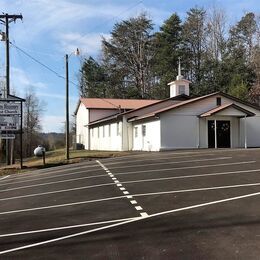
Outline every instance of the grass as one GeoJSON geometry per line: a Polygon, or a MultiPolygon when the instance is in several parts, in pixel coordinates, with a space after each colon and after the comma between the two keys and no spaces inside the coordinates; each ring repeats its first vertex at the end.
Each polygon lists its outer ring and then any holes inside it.
{"type": "Polygon", "coordinates": [[[67,161],[65,158],[65,149],[60,149],[58,150],[46,152],[45,166],[43,162],[42,158],[33,157],[24,159],[23,165],[23,169],[20,169],[20,162],[9,166],[4,166],[0,167],[0,176],[5,175],[17,173],[22,173],[37,169],[46,168],[62,165],[75,163],[80,162],[86,160],[92,160],[100,158],[106,158],[122,156],[126,155],[131,154],[131,152],[103,151],[99,151],[77,150],[70,150],[70,160],[67,161]]]}

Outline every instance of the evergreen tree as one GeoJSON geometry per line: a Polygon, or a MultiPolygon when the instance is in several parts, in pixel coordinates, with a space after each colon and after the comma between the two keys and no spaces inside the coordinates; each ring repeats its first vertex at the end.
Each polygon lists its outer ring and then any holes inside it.
{"type": "Polygon", "coordinates": [[[228,43],[228,51],[224,61],[229,71],[229,84],[228,84],[231,89],[228,90],[232,92],[232,87],[236,88],[240,86],[246,87],[248,92],[249,92],[254,83],[256,78],[256,74],[252,65],[252,61],[254,46],[254,39],[256,32],[256,26],[255,17],[253,13],[248,13],[242,17],[240,21],[234,26],[230,29],[228,43]],[[237,87],[232,83],[236,81],[237,87]]]}
{"type": "Polygon", "coordinates": [[[153,28],[151,21],[143,14],[135,18],[131,18],[115,24],[111,34],[111,38],[109,40],[103,39],[102,43],[102,47],[105,63],[110,72],[111,76],[115,77],[121,81],[121,87],[125,88],[126,92],[131,91],[136,97],[140,97],[144,98],[149,97],[151,90],[151,62],[154,55],[153,40],[152,30],[153,28]]]}
{"type": "Polygon", "coordinates": [[[186,48],[189,59],[188,67],[189,73],[189,78],[192,82],[192,92],[195,94],[201,94],[200,84],[203,77],[203,63],[205,55],[206,35],[206,12],[203,8],[199,8],[195,7],[190,9],[187,13],[187,17],[184,23],[183,28],[183,36],[184,44],[186,48]]]}
{"type": "Polygon", "coordinates": [[[106,95],[106,77],[104,68],[96,61],[91,57],[90,57],[86,59],[85,59],[83,63],[82,67],[80,71],[80,96],[83,97],[105,97],[106,95]]]}
{"type": "Polygon", "coordinates": [[[181,36],[182,28],[181,21],[178,15],[175,12],[170,18],[166,20],[160,28],[160,32],[155,34],[155,43],[156,51],[155,56],[153,62],[153,69],[154,75],[158,81],[157,86],[154,91],[153,95],[160,98],[164,98],[169,97],[169,88],[167,84],[175,79],[177,74],[178,62],[178,57],[181,57],[182,61],[183,61],[182,40],[181,36]]]}

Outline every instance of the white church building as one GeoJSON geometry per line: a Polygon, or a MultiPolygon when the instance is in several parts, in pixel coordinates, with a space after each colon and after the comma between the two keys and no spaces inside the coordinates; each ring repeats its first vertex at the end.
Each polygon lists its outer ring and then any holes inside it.
{"type": "Polygon", "coordinates": [[[170,91],[170,98],[163,100],[102,99],[100,98],[81,98],[79,102],[75,113],[76,117],[76,129],[77,143],[83,144],[85,149],[94,150],[128,151],[128,150],[145,151],[158,151],[175,149],[194,148],[219,148],[260,147],[260,107],[251,104],[221,92],[217,92],[199,97],[193,98],[189,97],[189,86],[191,82],[182,77],[179,65],[179,72],[176,80],[169,83],[170,91]]]}

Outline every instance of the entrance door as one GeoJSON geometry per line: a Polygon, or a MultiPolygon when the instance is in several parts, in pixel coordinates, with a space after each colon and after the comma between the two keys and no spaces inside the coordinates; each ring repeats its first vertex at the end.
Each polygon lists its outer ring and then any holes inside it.
{"type": "MultiPolygon", "coordinates": [[[[216,121],[217,125],[217,148],[230,148],[230,121],[222,120],[220,121],[218,120],[216,121]]],[[[208,147],[211,148],[215,148],[215,125],[213,120],[209,120],[208,123],[208,147]]]]}
{"type": "Polygon", "coordinates": [[[230,121],[217,121],[217,147],[220,148],[230,148],[230,121]]]}

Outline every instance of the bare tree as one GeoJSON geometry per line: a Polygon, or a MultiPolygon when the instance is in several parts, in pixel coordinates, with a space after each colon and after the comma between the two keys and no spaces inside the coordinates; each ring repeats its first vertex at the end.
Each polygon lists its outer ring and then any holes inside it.
{"type": "Polygon", "coordinates": [[[24,104],[24,135],[25,143],[24,141],[25,147],[25,156],[31,156],[33,152],[33,147],[37,146],[39,141],[38,134],[40,132],[41,128],[40,119],[45,105],[38,98],[32,89],[29,89],[26,94],[25,98],[26,100],[24,104]]]}
{"type": "Polygon", "coordinates": [[[212,59],[216,61],[221,61],[225,52],[226,48],[226,41],[225,36],[227,32],[226,19],[226,15],[224,10],[216,7],[213,7],[212,9],[208,11],[207,16],[207,42],[208,54],[210,54],[212,59]]]}

